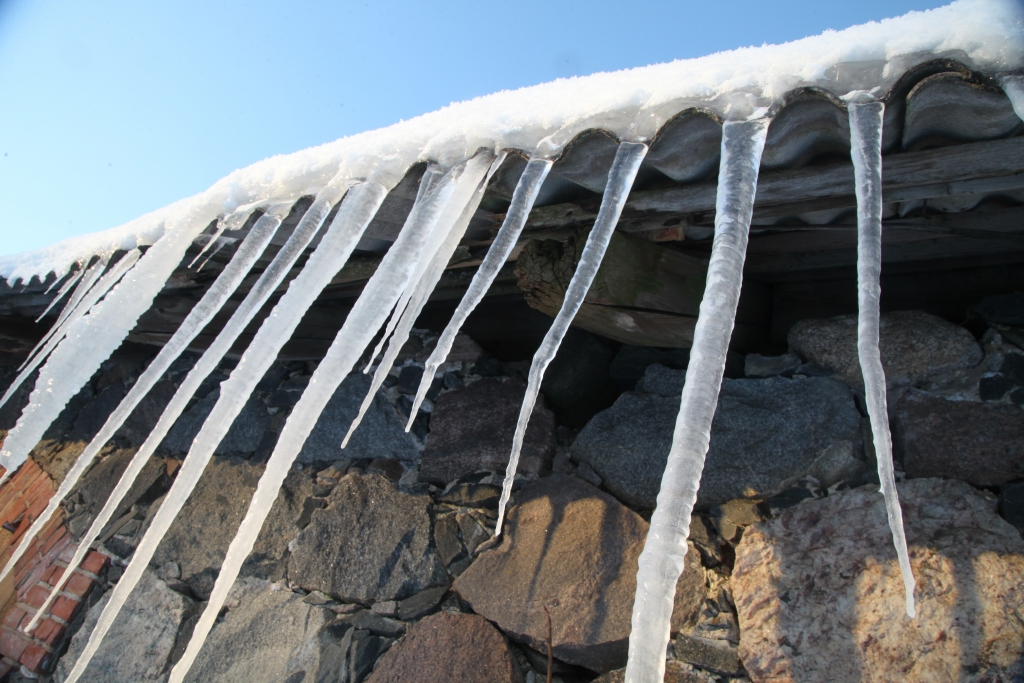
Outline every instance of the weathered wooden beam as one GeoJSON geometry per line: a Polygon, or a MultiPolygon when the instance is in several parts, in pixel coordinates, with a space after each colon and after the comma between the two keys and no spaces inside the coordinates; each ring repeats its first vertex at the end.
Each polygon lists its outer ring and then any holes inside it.
{"type": "MultiPolygon", "coordinates": [[[[691,343],[707,273],[707,259],[686,254],[617,232],[612,238],[595,280],[573,322],[576,326],[618,341],[634,345],[666,347],[688,347],[691,343]]],[[[518,284],[530,306],[551,316],[555,316],[561,307],[568,284],[572,277],[587,236],[587,231],[582,229],[565,241],[549,240],[531,242],[524,248],[516,265],[518,284]]],[[[767,334],[768,307],[753,312],[746,306],[738,315],[735,342],[741,346],[754,346],[759,339],[767,334]]]]}

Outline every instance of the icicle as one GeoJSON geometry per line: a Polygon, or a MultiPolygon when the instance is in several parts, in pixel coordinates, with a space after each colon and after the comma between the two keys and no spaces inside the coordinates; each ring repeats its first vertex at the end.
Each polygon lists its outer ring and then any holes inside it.
{"type": "Polygon", "coordinates": [[[640,557],[625,680],[629,683],[662,683],[675,588],[686,554],[690,520],[710,439],[710,432],[719,394],[742,281],[742,272],[759,168],[768,124],[767,118],[724,123],[716,207],[715,230],[705,289],[696,326],[672,443],[645,546],[640,557]]]}
{"type": "Polygon", "coordinates": [[[398,310],[403,310],[395,328],[386,352],[376,370],[369,389],[340,447],[345,448],[375,397],[377,390],[382,386],[424,305],[436,286],[463,236],[480,203],[488,181],[507,156],[503,152],[491,164],[486,177],[481,179],[466,203],[454,202],[438,222],[439,227],[451,225],[445,238],[434,255],[420,260],[422,269],[403,293],[404,307],[401,301],[396,308],[392,320],[396,319],[398,310]]]}
{"type": "Polygon", "coordinates": [[[1005,74],[998,78],[999,82],[1010,101],[1012,106],[1018,117],[1024,120],[1024,76],[1017,74],[1005,74]]]}
{"type": "MultiPolygon", "coordinates": [[[[49,312],[71,289],[79,281],[86,271],[85,267],[82,267],[66,279],[51,302],[35,321],[37,323],[41,321],[49,312]]],[[[50,291],[48,288],[47,293],[50,291]]]]}
{"type": "MultiPolygon", "coordinates": [[[[36,518],[0,574],[0,583],[7,576],[30,545],[33,538],[39,533],[97,455],[172,364],[218,312],[246,276],[255,262],[260,257],[281,223],[283,215],[266,214],[257,221],[228,265],[182,322],[174,334],[140,376],[127,394],[78,458],[41,514],[36,518]]],[[[81,548],[89,548],[92,538],[81,544],[81,548]]],[[[142,460],[148,460],[148,453],[142,460]]]]}
{"type": "MultiPolygon", "coordinates": [[[[84,558],[91,543],[99,536],[144,467],[202,383],[217,366],[240,335],[284,279],[315,235],[330,208],[330,204],[325,201],[311,206],[285,244],[262,274],[211,345],[182,382],[146,440],[133,457],[119,481],[83,538],[66,571],[26,629],[29,633],[44,615],[71,573],[84,558]]],[[[274,228],[264,242],[269,240],[291,208],[290,203],[274,206],[254,227],[253,232],[261,223],[274,228]]],[[[88,448],[101,449],[108,437],[102,440],[97,436],[88,448]]],[[[261,250],[256,252],[254,258],[261,256],[261,250]]]]}
{"type": "Polygon", "coordinates": [[[370,370],[381,353],[386,343],[390,339],[399,320],[404,313],[411,297],[411,290],[404,293],[402,297],[391,312],[380,339],[372,352],[369,356],[367,363],[363,370],[363,374],[368,374],[370,370]]]}
{"type": "MultiPolygon", "coordinates": [[[[202,247],[199,252],[188,265],[190,269],[194,267],[196,263],[219,239],[228,228],[229,222],[222,218],[218,223],[214,232],[206,243],[202,247]]],[[[205,264],[223,245],[220,245],[217,250],[211,253],[203,263],[205,264]]]]}
{"type": "Polygon", "coordinates": [[[405,430],[410,430],[420,407],[431,385],[438,367],[445,361],[457,335],[465,321],[486,294],[498,272],[505,263],[517,243],[533,205],[552,166],[552,162],[546,159],[534,158],[529,161],[519,180],[504,221],[492,245],[473,278],[464,296],[448,324],[436,343],[435,348],[425,364],[424,372],[413,403],[405,430]]]}
{"type": "Polygon", "coordinates": [[[39,341],[19,367],[19,372],[35,359],[37,354],[61,328],[63,324],[78,307],[79,303],[92,288],[108,266],[108,257],[101,257],[91,266],[85,270],[84,278],[80,280],[78,284],[58,318],[48,332],[39,341]]]}
{"type": "MultiPolygon", "coordinates": [[[[138,260],[140,255],[138,250],[132,250],[124,255],[76,304],[65,320],[60,324],[39,351],[26,363],[0,400],[0,406],[4,405],[38,366],[42,363],[67,335],[69,329],[74,323],[87,314],[100,298],[104,296],[138,260]]],[[[6,450],[0,457],[0,464],[7,465],[6,450]]]]}
{"type": "Polygon", "coordinates": [[[235,244],[238,240],[231,238],[219,238],[216,248],[212,250],[198,267],[195,271],[199,272],[207,265],[211,259],[219,253],[224,247],[235,244]]]}
{"type": "Polygon", "coordinates": [[[41,370],[28,404],[15,426],[8,434],[0,454],[0,462],[7,470],[5,477],[23,464],[48,427],[68,402],[92,376],[99,367],[122,342],[152,302],[184,255],[195,236],[205,228],[211,217],[206,213],[198,213],[182,220],[169,228],[163,236],[153,244],[116,286],[86,315],[69,324],[65,337],[53,351],[41,370]]]}
{"type": "Polygon", "coordinates": [[[561,308],[535,355],[530,368],[528,385],[521,408],[500,498],[495,535],[500,535],[504,517],[528,424],[534,408],[546,368],[554,358],[572,320],[578,311],[599,268],[637,173],[648,149],[645,144],[624,142],[619,146],[611,167],[600,209],[574,274],[567,288],[561,308]]]}
{"type": "Polygon", "coordinates": [[[82,261],[77,261],[79,269],[73,272],[66,273],[64,276],[55,277],[55,280],[43,291],[44,295],[49,294],[58,283],[62,283],[59,293],[64,294],[82,274],[82,261]]]}
{"type": "MultiPolygon", "coordinates": [[[[85,648],[65,682],[75,683],[82,675],[127,598],[141,577],[156,549],[199,479],[213,453],[259,381],[273,362],[309,307],[347,260],[389,190],[379,183],[368,181],[355,186],[348,193],[335,219],[313,254],[262,325],[230,377],[221,384],[221,395],[194,441],[171,487],[121,579],[115,587],[85,648]]],[[[332,201],[324,201],[319,196],[306,214],[318,217],[313,223],[318,229],[330,210],[332,201]]]]}
{"type": "MultiPolygon", "coordinates": [[[[411,291],[406,291],[392,310],[384,331],[380,339],[369,357],[366,365],[363,370],[363,374],[367,374],[373,366],[375,361],[380,355],[385,345],[392,333],[407,305],[411,295],[411,291]]],[[[425,193],[430,191],[444,175],[437,167],[432,165],[427,170],[421,179],[417,193],[416,201],[419,202],[425,193]]]]}
{"type": "Polygon", "coordinates": [[[892,461],[892,448],[887,409],[886,381],[879,348],[880,324],[879,302],[882,241],[882,164],[881,151],[884,103],[876,101],[849,104],[852,157],[855,175],[855,186],[858,208],[858,351],[865,387],[865,398],[873,435],[879,478],[895,547],[905,586],[906,610],[908,616],[915,617],[914,593],[915,581],[910,564],[892,461]]]}
{"type": "MultiPolygon", "coordinates": [[[[144,443],[135,454],[99,513],[82,539],[67,569],[25,631],[30,633],[46,613],[50,605],[75,568],[81,563],[93,541],[98,538],[152,455],[172,427],[202,383],[217,366],[240,335],[284,279],[316,233],[326,213],[308,211],[285,244],[262,274],[211,345],[182,382],[144,443]]],[[[288,203],[271,208],[266,217],[267,225],[275,224],[274,231],[292,207],[288,203]]],[[[100,450],[110,436],[99,441],[100,435],[86,448],[100,450]]]]}
{"type": "Polygon", "coordinates": [[[324,407],[366,348],[403,291],[410,285],[422,261],[438,251],[437,245],[446,235],[441,208],[465,205],[480,183],[490,160],[490,154],[480,154],[467,162],[459,178],[445,181],[425,199],[437,199],[428,202],[422,219],[408,221],[360,296],[287,421],[239,529],[228,550],[207,606],[199,620],[184,654],[172,670],[169,681],[179,683],[184,679],[215,621],[243,562],[251,550],[287,474],[324,407]]]}

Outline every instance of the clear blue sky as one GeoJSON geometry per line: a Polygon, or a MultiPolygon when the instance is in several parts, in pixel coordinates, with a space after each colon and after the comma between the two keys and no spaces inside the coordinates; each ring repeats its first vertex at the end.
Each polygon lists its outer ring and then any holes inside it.
{"type": "Polygon", "coordinates": [[[743,46],[776,43],[943,4],[943,0],[775,1],[704,0],[589,2],[486,1],[376,2],[244,2],[240,0],[151,2],[0,0],[0,255],[21,252],[77,235],[112,227],[201,190],[233,170],[275,154],[291,152],[431,111],[452,102],[565,77],[688,58],[743,46]]]}

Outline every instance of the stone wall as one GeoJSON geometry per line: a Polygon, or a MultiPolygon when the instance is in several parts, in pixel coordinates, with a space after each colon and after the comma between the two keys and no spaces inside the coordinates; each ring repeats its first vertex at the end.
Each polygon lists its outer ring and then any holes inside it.
{"type": "MultiPolygon", "coordinates": [[[[402,429],[435,334],[422,329],[412,338],[347,449],[339,445],[369,384],[358,371],[343,382],[297,460],[189,680],[262,682],[543,681],[552,646],[555,681],[622,681],[636,572],[685,377],[686,352],[623,346],[580,332],[552,366],[530,424],[506,529],[498,542],[492,540],[500,487],[529,362],[500,362],[467,337],[461,337],[408,434],[402,429]]],[[[1024,477],[1024,336],[999,301],[979,306],[981,336],[920,312],[885,315],[882,342],[905,523],[918,589],[918,619],[902,617],[902,586],[878,487],[855,354],[855,324],[848,318],[806,321],[794,327],[786,356],[731,355],[675,603],[666,681],[1015,681],[1024,675],[1024,553],[1021,481],[1024,477]]],[[[215,456],[89,670],[88,681],[161,681],[181,654],[282,426],[316,364],[282,361],[269,370],[215,456]]],[[[11,681],[30,673],[63,681],[105,604],[103,593],[123,572],[233,364],[228,361],[195,397],[109,525],[66,608],[29,642],[18,630],[42,583],[53,579],[195,358],[182,358],[104,450],[6,588],[0,649],[11,681]]],[[[125,346],[68,407],[22,469],[0,491],[0,544],[8,549],[39,512],[72,462],[153,354],[143,347],[125,346]]],[[[0,428],[10,429],[21,406],[0,410],[0,428]]]]}

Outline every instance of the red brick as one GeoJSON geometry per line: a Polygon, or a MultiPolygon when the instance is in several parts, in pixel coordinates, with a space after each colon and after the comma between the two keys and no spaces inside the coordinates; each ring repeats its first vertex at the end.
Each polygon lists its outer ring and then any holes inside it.
{"type": "Polygon", "coordinates": [[[17,573],[22,573],[27,569],[34,565],[38,558],[38,543],[34,540],[28,541],[29,546],[15,565],[14,571],[17,573]]]}
{"type": "Polygon", "coordinates": [[[47,653],[42,647],[33,643],[28,646],[19,658],[18,661],[27,668],[32,671],[38,671],[43,660],[47,653]]]}
{"type": "Polygon", "coordinates": [[[59,532],[52,535],[45,541],[41,552],[44,556],[57,546],[61,542],[69,538],[66,529],[61,528],[59,532]]]}
{"type": "Polygon", "coordinates": [[[85,558],[80,566],[81,570],[97,575],[101,574],[109,559],[107,556],[95,551],[91,551],[85,558]]]}
{"type": "Polygon", "coordinates": [[[55,586],[63,575],[65,568],[58,565],[51,565],[40,579],[51,586],[55,586]]]}
{"type": "Polygon", "coordinates": [[[59,528],[64,527],[64,515],[62,510],[59,509],[44,526],[40,533],[40,538],[47,538],[59,528]]]}
{"type": "Polygon", "coordinates": [[[49,593],[47,589],[38,585],[33,585],[24,595],[20,597],[20,601],[36,609],[40,608],[44,603],[49,593]]]}
{"type": "Polygon", "coordinates": [[[51,646],[55,644],[64,634],[66,627],[50,619],[41,621],[32,635],[35,639],[42,641],[51,646]]]}
{"type": "Polygon", "coordinates": [[[69,561],[70,562],[73,557],[77,547],[69,546],[63,550],[58,558],[57,558],[59,562],[63,562],[65,567],[69,561]]]}
{"type": "Polygon", "coordinates": [[[31,643],[29,640],[13,631],[3,630],[0,634],[0,653],[15,660],[19,659],[22,654],[31,643]]]}
{"type": "Polygon", "coordinates": [[[40,516],[48,505],[49,499],[53,494],[47,495],[44,492],[30,499],[30,500],[25,519],[29,524],[40,516]]]}
{"type": "Polygon", "coordinates": [[[67,622],[70,622],[79,605],[79,601],[65,596],[60,596],[53,604],[50,610],[51,615],[67,622]]]}
{"type": "Polygon", "coordinates": [[[77,572],[75,572],[65,586],[63,590],[80,598],[84,597],[92,588],[96,582],[88,576],[77,572]]]}
{"type": "Polygon", "coordinates": [[[14,608],[3,617],[2,624],[10,629],[17,630],[19,625],[27,613],[19,608],[14,608]]]}

